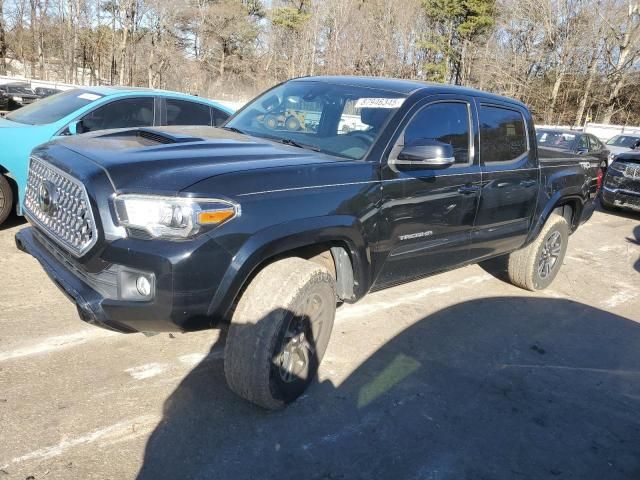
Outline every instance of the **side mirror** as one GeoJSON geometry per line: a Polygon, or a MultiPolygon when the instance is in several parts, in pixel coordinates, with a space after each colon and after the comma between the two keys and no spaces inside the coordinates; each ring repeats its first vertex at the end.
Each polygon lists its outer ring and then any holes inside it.
{"type": "Polygon", "coordinates": [[[449,144],[444,143],[432,140],[422,140],[419,144],[415,145],[405,146],[398,155],[397,159],[394,160],[390,163],[400,166],[407,166],[415,168],[436,169],[442,169],[447,168],[455,163],[453,147],[449,144]]]}

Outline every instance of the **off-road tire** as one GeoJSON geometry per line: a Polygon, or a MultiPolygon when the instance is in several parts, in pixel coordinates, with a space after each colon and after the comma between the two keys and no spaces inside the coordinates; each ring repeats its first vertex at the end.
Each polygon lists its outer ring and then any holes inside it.
{"type": "Polygon", "coordinates": [[[0,174],[0,226],[6,220],[12,211],[14,202],[13,191],[9,182],[4,175],[0,174]]]}
{"type": "Polygon", "coordinates": [[[569,237],[569,226],[565,218],[557,214],[552,214],[549,218],[536,239],[526,247],[508,255],[507,266],[508,278],[512,284],[531,291],[542,290],[551,284],[561,267],[565,256],[569,237]],[[539,271],[539,266],[549,239],[555,237],[556,233],[560,235],[561,242],[559,250],[552,269],[546,276],[542,276],[539,271]]]}
{"type": "Polygon", "coordinates": [[[301,129],[301,125],[300,121],[294,116],[292,115],[285,120],[285,128],[290,131],[297,131],[301,129]]]}
{"type": "Polygon", "coordinates": [[[335,280],[326,268],[301,258],[287,258],[267,265],[256,275],[243,293],[232,318],[225,345],[224,368],[228,385],[235,393],[251,402],[267,409],[278,409],[293,401],[303,393],[316,376],[318,368],[328,344],[335,315],[336,303],[335,280]],[[288,376],[283,359],[286,354],[286,344],[290,346],[296,337],[290,337],[290,327],[294,324],[307,325],[306,336],[302,335],[315,354],[309,354],[305,369],[297,375],[288,376]]]}

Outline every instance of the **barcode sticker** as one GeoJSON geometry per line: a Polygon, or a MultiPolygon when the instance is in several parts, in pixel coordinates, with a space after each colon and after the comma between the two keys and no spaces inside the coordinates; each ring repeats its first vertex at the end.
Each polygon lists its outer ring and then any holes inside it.
{"type": "Polygon", "coordinates": [[[403,98],[359,98],[356,103],[355,108],[382,108],[393,109],[398,108],[404,103],[405,99],[403,98]]]}

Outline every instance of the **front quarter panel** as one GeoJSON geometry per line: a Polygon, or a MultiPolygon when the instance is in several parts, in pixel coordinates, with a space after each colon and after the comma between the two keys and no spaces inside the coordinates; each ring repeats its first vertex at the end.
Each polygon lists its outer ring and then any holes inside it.
{"type": "Polygon", "coordinates": [[[376,165],[368,162],[336,161],[338,162],[239,172],[210,178],[189,188],[189,194],[200,197],[219,197],[229,199],[240,205],[241,215],[210,233],[211,238],[230,254],[232,261],[222,276],[208,313],[218,318],[224,316],[248,278],[266,261],[282,253],[313,244],[340,244],[346,246],[355,268],[356,285],[355,293],[358,298],[367,291],[371,282],[371,243],[375,237],[377,214],[380,196],[379,182],[376,178],[376,165]]]}

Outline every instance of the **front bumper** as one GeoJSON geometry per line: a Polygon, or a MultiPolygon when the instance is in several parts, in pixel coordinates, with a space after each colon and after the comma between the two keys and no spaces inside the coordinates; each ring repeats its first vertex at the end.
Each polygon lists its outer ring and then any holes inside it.
{"type": "MultiPolygon", "coordinates": [[[[209,277],[205,279],[202,273],[203,265],[198,251],[176,256],[187,260],[177,262],[175,252],[153,253],[133,249],[136,243],[125,243],[119,246],[113,244],[102,252],[103,259],[108,259],[114,264],[153,273],[157,279],[154,299],[147,301],[134,301],[110,298],[104,294],[104,289],[87,272],[83,272],[81,267],[52,249],[47,240],[35,227],[27,227],[17,233],[15,239],[18,248],[36,258],[53,281],[77,307],[80,318],[91,324],[124,333],[198,330],[213,327],[214,319],[207,315],[207,309],[218,284],[209,277]],[[202,283],[196,282],[201,288],[194,288],[193,282],[194,276],[210,288],[202,288],[202,283]]],[[[149,249],[156,249],[152,242],[144,242],[149,249]]],[[[217,257],[222,261],[229,261],[221,252],[217,257]]],[[[207,268],[206,273],[212,272],[207,268]]]]}
{"type": "Polygon", "coordinates": [[[624,189],[612,188],[605,186],[602,192],[602,198],[605,203],[609,205],[640,212],[640,193],[624,189]]]}

